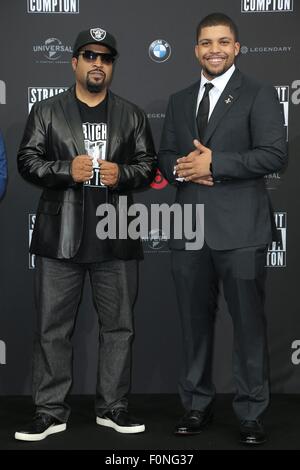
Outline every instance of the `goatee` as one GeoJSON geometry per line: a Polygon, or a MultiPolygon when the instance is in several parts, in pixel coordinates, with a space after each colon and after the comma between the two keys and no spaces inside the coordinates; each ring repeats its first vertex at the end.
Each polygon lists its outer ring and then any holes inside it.
{"type": "Polygon", "coordinates": [[[88,79],[87,78],[86,84],[87,90],[91,93],[99,93],[104,90],[105,87],[103,83],[93,83],[88,79]]]}

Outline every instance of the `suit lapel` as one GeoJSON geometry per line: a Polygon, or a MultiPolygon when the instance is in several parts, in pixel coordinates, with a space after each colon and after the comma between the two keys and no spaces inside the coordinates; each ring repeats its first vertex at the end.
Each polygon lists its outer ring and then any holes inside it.
{"type": "Polygon", "coordinates": [[[114,152],[119,140],[118,137],[121,126],[123,108],[122,103],[117,99],[119,98],[110,91],[108,93],[108,107],[107,126],[108,130],[107,135],[107,142],[108,142],[106,154],[106,159],[111,162],[114,158],[114,152]]]}
{"type": "Polygon", "coordinates": [[[66,93],[61,103],[64,115],[67,123],[69,127],[74,140],[75,146],[77,150],[77,154],[80,155],[85,154],[86,152],[84,144],[84,140],[82,126],[82,122],[78,107],[76,102],[75,95],[75,90],[73,85],[66,93]]]}
{"type": "Polygon", "coordinates": [[[187,93],[187,97],[185,100],[185,113],[187,120],[188,126],[190,129],[193,138],[199,138],[199,137],[196,120],[196,110],[198,93],[199,93],[200,82],[197,82],[188,89],[187,93]]]}
{"type": "Polygon", "coordinates": [[[212,113],[208,123],[203,141],[203,145],[207,145],[208,142],[215,130],[219,123],[224,117],[238,99],[240,94],[240,90],[242,79],[242,75],[237,68],[228,82],[215,107],[212,113]]]}

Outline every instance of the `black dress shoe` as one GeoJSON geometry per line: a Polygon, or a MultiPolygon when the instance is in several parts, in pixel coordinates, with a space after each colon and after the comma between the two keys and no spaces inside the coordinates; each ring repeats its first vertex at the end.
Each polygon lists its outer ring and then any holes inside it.
{"type": "Polygon", "coordinates": [[[100,417],[97,416],[96,421],[98,425],[104,426],[112,428],[118,432],[123,433],[140,433],[145,431],[145,425],[135,418],[129,415],[128,411],[123,408],[118,408],[110,410],[104,416],[100,417]]]}
{"type": "Polygon", "coordinates": [[[186,413],[180,420],[174,431],[175,435],[192,435],[201,433],[206,426],[211,422],[213,415],[211,406],[203,411],[196,410],[192,410],[186,413]]]}
{"type": "Polygon", "coordinates": [[[32,422],[22,430],[15,433],[15,439],[19,440],[28,441],[39,441],[45,439],[48,435],[64,431],[66,430],[66,424],[59,421],[55,418],[47,414],[41,413],[37,413],[34,418],[32,422]]]}
{"type": "Polygon", "coordinates": [[[247,445],[257,445],[262,444],[266,442],[266,434],[264,430],[263,424],[258,420],[254,421],[246,420],[241,422],[240,429],[240,443],[247,445]]]}

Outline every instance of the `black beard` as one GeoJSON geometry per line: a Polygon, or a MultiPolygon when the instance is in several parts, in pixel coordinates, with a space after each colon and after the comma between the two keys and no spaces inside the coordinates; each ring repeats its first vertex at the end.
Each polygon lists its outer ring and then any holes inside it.
{"type": "Polygon", "coordinates": [[[218,73],[216,73],[212,72],[207,69],[204,69],[206,73],[207,76],[215,78],[224,74],[227,70],[222,71],[218,73]]]}
{"type": "Polygon", "coordinates": [[[203,67],[203,71],[207,74],[205,75],[212,77],[210,78],[215,78],[224,74],[230,68],[233,63],[230,65],[225,65],[225,67],[222,71],[215,73],[214,72],[209,70],[207,67],[203,67]]]}
{"type": "Polygon", "coordinates": [[[105,87],[106,86],[102,83],[96,84],[98,83],[92,83],[87,77],[86,84],[87,90],[91,93],[99,93],[103,91],[105,87]]]}

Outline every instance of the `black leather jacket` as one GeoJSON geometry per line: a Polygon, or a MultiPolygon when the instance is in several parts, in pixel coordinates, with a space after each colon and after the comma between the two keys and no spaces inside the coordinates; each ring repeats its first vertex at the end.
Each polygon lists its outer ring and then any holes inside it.
{"type": "MultiPolygon", "coordinates": [[[[39,204],[30,250],[31,252],[42,256],[61,259],[70,259],[75,255],[80,245],[83,230],[84,210],[83,184],[75,183],[70,173],[72,158],[85,153],[81,119],[75,97],[74,86],[65,92],[34,105],[29,116],[18,154],[18,169],[22,176],[28,181],[44,188],[39,204]]],[[[139,108],[109,91],[108,102],[108,137],[107,160],[118,163],[120,171],[120,177],[116,187],[108,191],[109,202],[118,207],[119,195],[127,195],[128,205],[133,201],[130,190],[149,185],[154,178],[156,166],[156,157],[150,128],[146,116],[139,108]]],[[[111,241],[113,255],[121,259],[142,258],[141,240],[117,239],[111,241]]]]}

